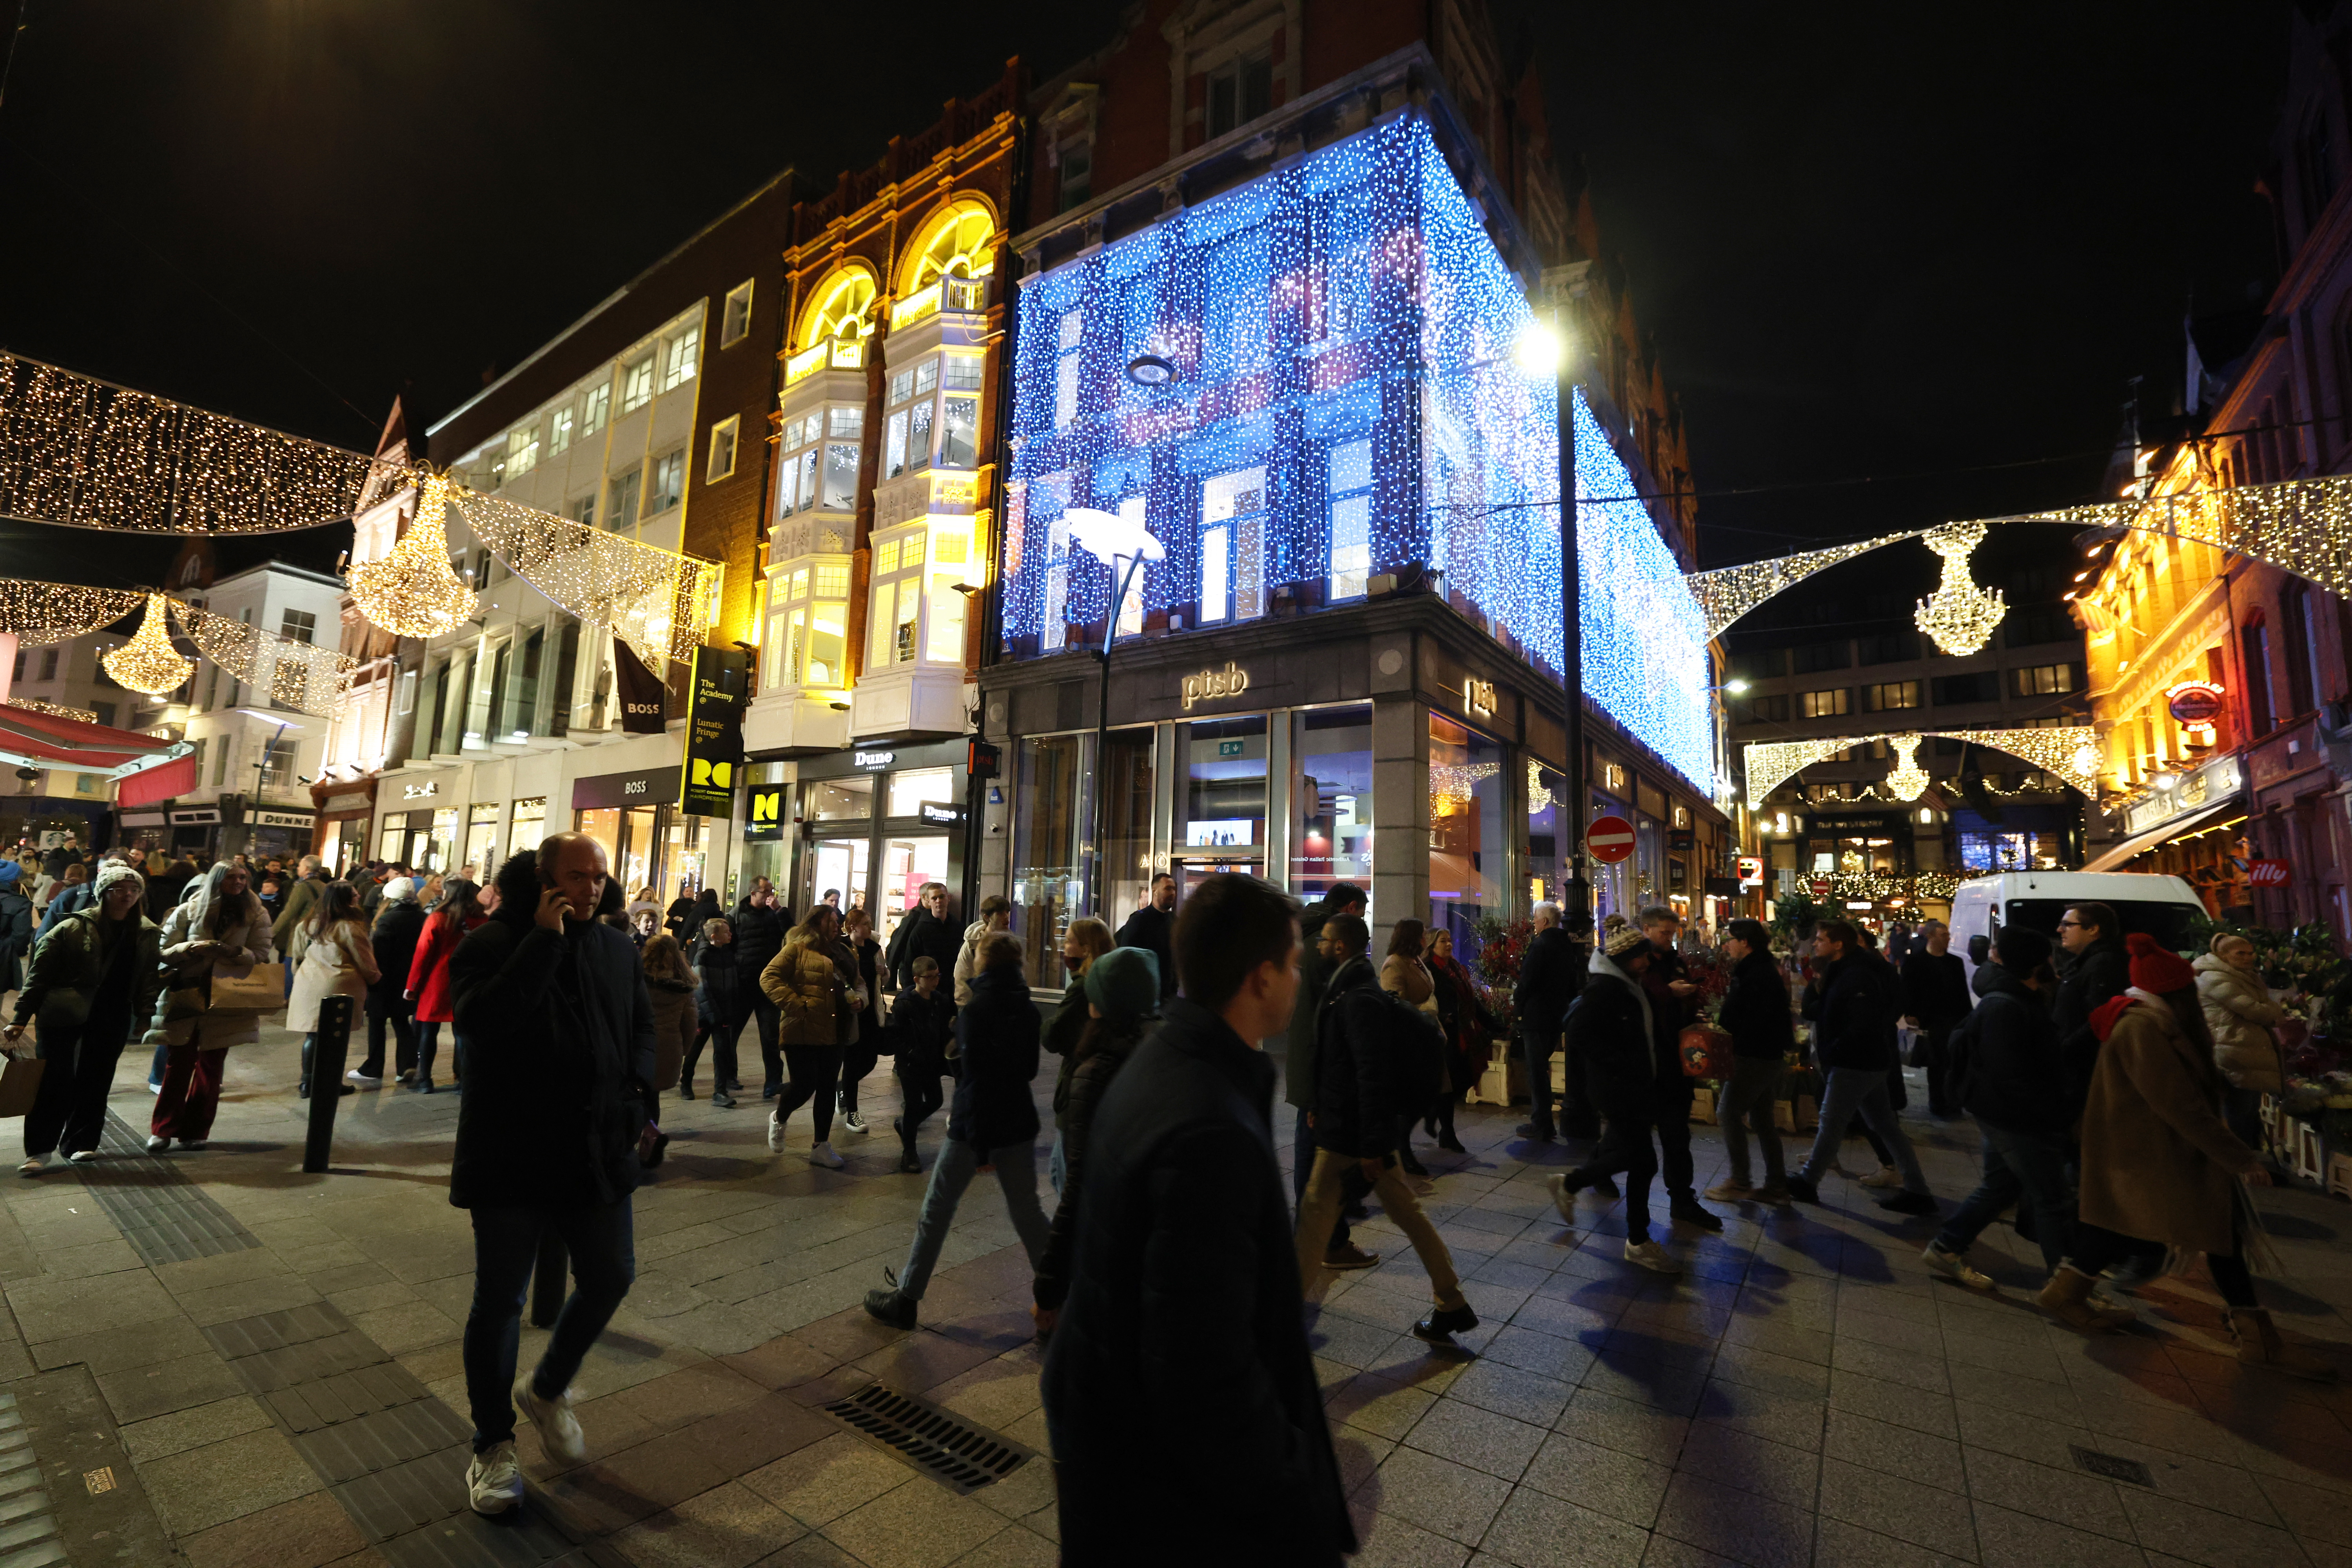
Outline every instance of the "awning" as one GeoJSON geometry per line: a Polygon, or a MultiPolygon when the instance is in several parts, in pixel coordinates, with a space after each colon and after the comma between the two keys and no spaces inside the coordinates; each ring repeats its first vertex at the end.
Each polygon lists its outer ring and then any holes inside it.
{"type": "Polygon", "coordinates": [[[43,769],[65,769],[102,773],[120,781],[183,758],[193,758],[194,748],[188,743],[0,704],[0,763],[43,769]]]}
{"type": "Polygon", "coordinates": [[[2110,870],[2154,847],[2219,820],[2232,812],[2243,813],[2247,808],[2243,797],[2234,795],[2226,800],[2165,823],[2153,829],[2116,844],[2081,868],[2090,872],[2110,870]]]}

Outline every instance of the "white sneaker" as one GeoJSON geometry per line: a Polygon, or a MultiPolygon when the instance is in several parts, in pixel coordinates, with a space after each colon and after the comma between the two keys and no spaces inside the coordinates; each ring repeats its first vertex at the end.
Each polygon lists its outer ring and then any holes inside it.
{"type": "Polygon", "coordinates": [[[168,1150],[171,1141],[169,1137],[162,1135],[152,1135],[145,1141],[145,1149],[152,1153],[160,1153],[168,1150]]]}
{"type": "Polygon", "coordinates": [[[201,1151],[208,1147],[208,1139],[181,1139],[182,1151],[201,1151]]]}
{"type": "Polygon", "coordinates": [[[345,1076],[347,1081],[359,1086],[368,1088],[376,1088],[381,1087],[383,1080],[380,1077],[371,1077],[364,1074],[357,1068],[347,1072],[345,1076]]]}
{"type": "Polygon", "coordinates": [[[1888,1190],[1899,1188],[1904,1184],[1901,1173],[1893,1165],[1883,1165],[1874,1173],[1861,1178],[1859,1184],[1867,1188],[1888,1190]]]}
{"type": "Polygon", "coordinates": [[[767,1131],[767,1139],[768,1146],[772,1152],[780,1152],[783,1150],[784,1130],[780,1121],[772,1113],[767,1131]]]}
{"type": "Polygon", "coordinates": [[[551,1458],[572,1466],[585,1461],[586,1455],[584,1435],[572,1409],[572,1397],[570,1390],[550,1399],[537,1395],[532,1386],[533,1374],[526,1372],[517,1382],[512,1392],[514,1405],[520,1413],[539,1428],[542,1450],[551,1458]]]}
{"type": "Polygon", "coordinates": [[[1678,1261],[1659,1244],[1654,1241],[1633,1242],[1629,1240],[1623,1250],[1623,1257],[1626,1261],[1661,1274],[1678,1275],[1683,1271],[1678,1261]]]}
{"type": "Polygon", "coordinates": [[[162,1087],[161,1083],[150,1082],[147,1087],[151,1095],[160,1096],[162,1087]]]}
{"type": "Polygon", "coordinates": [[[47,1166],[48,1157],[45,1154],[37,1154],[26,1158],[19,1166],[20,1173],[28,1176],[37,1175],[47,1166]]]}
{"type": "Polygon", "coordinates": [[[521,1502],[525,1488],[516,1461],[514,1444],[510,1439],[472,1458],[467,1476],[469,1506],[478,1513],[490,1515],[504,1513],[521,1502]]]}
{"type": "Polygon", "coordinates": [[[68,1156],[68,1162],[78,1164],[87,1163],[96,1161],[100,1156],[100,1152],[96,1149],[88,1149],[76,1152],[68,1156]]]}
{"type": "Polygon", "coordinates": [[[1997,1285],[1990,1278],[1969,1265],[1964,1256],[1949,1253],[1932,1241],[1922,1250],[1922,1260],[1928,1268],[1974,1290],[1993,1291],[1997,1285]]]}
{"type": "Polygon", "coordinates": [[[832,1149],[829,1140],[814,1143],[808,1155],[809,1163],[837,1170],[845,1167],[845,1160],[832,1149]]]}

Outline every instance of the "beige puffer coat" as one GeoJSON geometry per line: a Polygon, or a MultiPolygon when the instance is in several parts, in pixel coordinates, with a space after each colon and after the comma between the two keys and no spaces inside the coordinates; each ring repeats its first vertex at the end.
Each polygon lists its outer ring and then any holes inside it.
{"type": "Polygon", "coordinates": [[[2233,1088],[2278,1094],[2283,1089],[2284,1058],[2273,1027],[2284,1016],[2284,1009],[2272,1001],[2259,973],[2250,973],[2209,952],[2193,961],[2200,1007],[2213,1037],[2215,1063],[2233,1088]]]}

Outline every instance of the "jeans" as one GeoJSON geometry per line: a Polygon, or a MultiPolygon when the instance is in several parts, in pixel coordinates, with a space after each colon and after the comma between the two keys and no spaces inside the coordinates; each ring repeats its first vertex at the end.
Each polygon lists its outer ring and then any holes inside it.
{"type": "Polygon", "coordinates": [[[1911,1143],[1900,1129],[1886,1089],[1887,1071],[1836,1067],[1827,1071],[1816,1139],[1798,1175],[1808,1181],[1816,1181],[1833,1164],[1849,1124],[1857,1117],[1879,1135],[1902,1175],[1904,1190],[1927,1196],[1929,1190],[1911,1143]]]}
{"type": "Polygon", "coordinates": [[[925,1062],[902,1054],[893,1066],[900,1087],[902,1104],[899,1129],[903,1152],[911,1158],[916,1151],[916,1138],[920,1123],[944,1103],[940,1064],[935,1059],[925,1062]]]}
{"type": "Polygon", "coordinates": [[[1553,1103],[1554,1097],[1550,1080],[1550,1060],[1558,1048],[1559,1037],[1556,1030],[1548,1034],[1528,1029],[1520,1036],[1530,1098],[1530,1122],[1540,1129],[1550,1130],[1555,1128],[1553,1103]]]}
{"type": "Polygon", "coordinates": [[[1049,1181],[1058,1199],[1064,1193],[1067,1174],[1065,1134],[1057,1130],[1049,1156],[1048,1164],[1049,1181]]]}
{"type": "Polygon", "coordinates": [[[371,997],[367,1005],[368,1054],[359,1069],[363,1077],[380,1079],[383,1076],[387,1026],[394,1037],[396,1072],[411,1072],[416,1064],[416,1041],[412,1003],[404,997],[386,1005],[371,997]]]}
{"type": "Polygon", "coordinates": [[[23,1137],[26,1156],[59,1152],[68,1154],[98,1148],[114,1072],[124,1046],[125,1028],[118,1013],[115,1026],[92,1036],[86,1029],[51,1028],[39,1041],[39,1054],[46,1063],[34,1106],[24,1119],[23,1137]]]}
{"type": "Polygon", "coordinates": [[[815,1142],[827,1142],[835,1104],[835,1088],[840,1072],[841,1048],[837,1046],[795,1046],[783,1048],[791,1080],[778,1096],[773,1119],[782,1126],[803,1102],[811,1105],[815,1142]]]}
{"type": "Polygon", "coordinates": [[[1939,1117],[1955,1117],[1959,1111],[1954,1081],[1950,1037],[1956,1026],[1950,1022],[1923,1019],[1920,1024],[1926,1041],[1927,1066],[1925,1069],[1928,1094],[1928,1108],[1931,1114],[1939,1117]]]}
{"type": "Polygon", "coordinates": [[[514,1436],[515,1414],[510,1397],[518,1362],[520,1315],[533,1279],[543,1230],[554,1228],[568,1250],[575,1286],[564,1303],[533,1376],[533,1389],[545,1398],[562,1394],[635,1280],[631,1203],[626,1198],[612,1205],[562,1208],[520,1206],[472,1208],[477,1272],[475,1289],[464,1332],[462,1356],[477,1455],[514,1436]]]}
{"type": "Polygon", "coordinates": [[[754,999],[751,1019],[756,1026],[759,1048],[763,1068],[762,1097],[772,1097],[779,1092],[784,1080],[785,1070],[779,1046],[780,1012],[776,1005],[766,999],[763,994],[754,999]]]}
{"type": "Polygon", "coordinates": [[[1663,1183],[1671,1198],[1696,1200],[1694,1159],[1691,1152],[1688,1100],[1675,1100],[1673,1109],[1654,1123],[1663,1183]]]}
{"type": "Polygon", "coordinates": [[[432,1085],[433,1069],[443,1024],[438,1021],[418,1020],[415,1026],[416,1039],[416,1068],[413,1082],[416,1088],[423,1089],[432,1085]]]}
{"type": "Polygon", "coordinates": [[[1744,1186],[1752,1186],[1747,1131],[1752,1128],[1762,1152],[1767,1184],[1777,1187],[1785,1180],[1782,1146],[1775,1120],[1775,1094],[1784,1068],[1778,1058],[1734,1058],[1732,1077],[1725,1082],[1717,1099],[1717,1118],[1727,1146],[1733,1183],[1744,1186]]]}
{"type": "Polygon", "coordinates": [[[2032,1231],[2048,1267],[2053,1270],[2069,1251],[2075,1198],[2068,1172],[2068,1156],[2064,1142],[1980,1125],[1982,1139],[1982,1175],[1979,1184],[1950,1215],[1936,1237],[1936,1245],[1948,1253],[1961,1255],[2011,1203],[2021,1203],[2031,1210],[2032,1231]]]}
{"type": "Polygon", "coordinates": [[[983,1163],[993,1166],[1011,1217],[1033,1266],[1042,1258],[1051,1226],[1039,1204],[1035,1184],[1034,1140],[1007,1145],[982,1153],[964,1142],[951,1138],[944,1143],[931,1171],[917,1226],[897,1288],[908,1300],[921,1300],[962,1194],[983,1163]]]}
{"type": "Polygon", "coordinates": [[[679,1078],[680,1089],[690,1089],[693,1074],[707,1041],[711,1048],[713,1090],[731,1087],[738,1079],[738,1042],[745,1019],[700,1025],[684,1057],[679,1078]]]}
{"type": "MultiPolygon", "coordinates": [[[[2079,1271],[2095,1276],[2144,1254],[2154,1243],[2130,1237],[2083,1221],[2074,1226],[2073,1246],[2067,1261],[2079,1271]]],[[[2207,1268],[2224,1303],[2231,1308],[2252,1309],[2260,1305],[2242,1249],[2230,1255],[2206,1254],[2207,1268]]]]}
{"type": "MultiPolygon", "coordinates": [[[[1627,1241],[1636,1243],[1650,1239],[1648,1200],[1650,1185],[1659,1167],[1651,1144],[1652,1122],[1611,1115],[1607,1120],[1601,1139],[1585,1163],[1567,1174],[1571,1190],[1589,1185],[1603,1177],[1622,1174],[1627,1241]]],[[[1683,1143],[1687,1161],[1687,1133],[1683,1143]]]]}
{"type": "MultiPolygon", "coordinates": [[[[1465,1303],[1449,1250],[1422,1209],[1412,1187],[1393,1154],[1383,1160],[1381,1176],[1372,1185],[1386,1215],[1405,1233],[1429,1278],[1433,1300],[1440,1310],[1454,1310],[1465,1303]]],[[[1300,1278],[1309,1297],[1319,1284],[1331,1223],[1339,1214],[1349,1173],[1362,1178],[1357,1158],[1318,1147],[1295,1232],[1300,1278]]]]}
{"type": "Polygon", "coordinates": [[[839,1075],[839,1107],[845,1115],[855,1114],[858,1110],[857,1090],[860,1081],[873,1070],[878,1060],[872,1036],[868,1035],[845,1047],[839,1075]]]}

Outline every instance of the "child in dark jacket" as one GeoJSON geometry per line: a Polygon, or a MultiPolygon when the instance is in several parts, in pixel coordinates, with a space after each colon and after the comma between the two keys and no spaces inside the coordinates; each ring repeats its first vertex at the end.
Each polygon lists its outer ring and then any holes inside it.
{"type": "Polygon", "coordinates": [[[889,1041],[895,1050],[895,1071],[900,1086],[904,1113],[893,1123],[902,1143],[901,1173],[920,1174],[923,1169],[916,1152],[917,1132],[923,1121],[944,1103],[940,1079],[949,1068],[945,1051],[953,1033],[955,1005],[942,988],[943,973],[934,957],[917,956],[909,965],[913,984],[898,993],[887,1020],[889,1041]]]}
{"type": "Polygon", "coordinates": [[[702,939],[694,949],[692,966],[699,980],[694,997],[698,1027],[684,1057],[679,1080],[680,1098],[693,1100],[692,1078],[706,1041],[711,1044],[713,1076],[710,1101],[715,1108],[730,1109],[736,1104],[729,1090],[740,1087],[736,1049],[738,1037],[751,1008],[751,995],[757,979],[743,973],[730,921],[715,917],[705,921],[702,939]]]}

